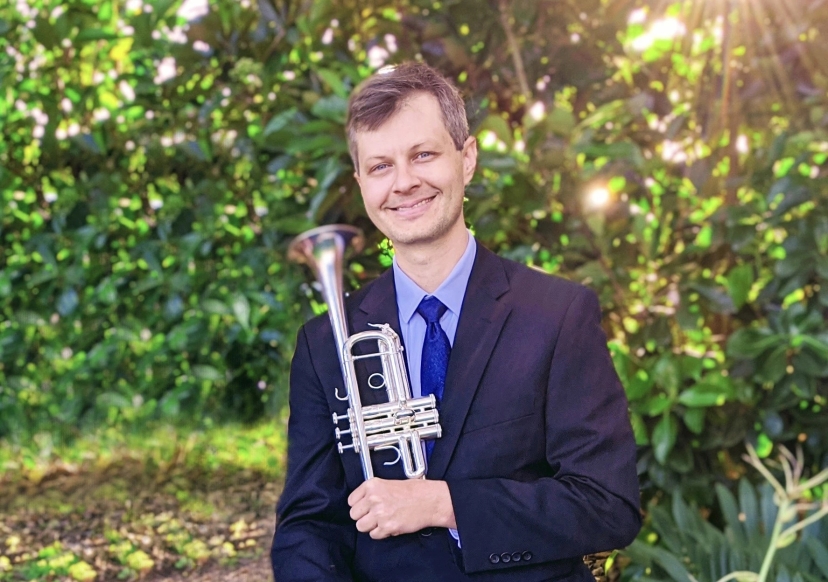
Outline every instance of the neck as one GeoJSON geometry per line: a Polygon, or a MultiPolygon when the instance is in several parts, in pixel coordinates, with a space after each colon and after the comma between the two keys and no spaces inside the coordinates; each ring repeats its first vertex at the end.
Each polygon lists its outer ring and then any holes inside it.
{"type": "Polygon", "coordinates": [[[449,275],[464,253],[468,244],[468,232],[461,221],[460,228],[454,229],[445,238],[423,245],[401,246],[395,248],[395,254],[398,265],[414,282],[428,294],[432,294],[449,275]]]}

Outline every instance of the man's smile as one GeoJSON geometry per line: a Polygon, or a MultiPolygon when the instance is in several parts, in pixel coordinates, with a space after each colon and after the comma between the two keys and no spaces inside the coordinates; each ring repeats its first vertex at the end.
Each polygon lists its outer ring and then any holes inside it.
{"type": "Polygon", "coordinates": [[[395,206],[390,206],[389,210],[405,213],[419,209],[427,205],[437,197],[435,195],[428,198],[426,198],[416,201],[408,202],[395,206]]]}

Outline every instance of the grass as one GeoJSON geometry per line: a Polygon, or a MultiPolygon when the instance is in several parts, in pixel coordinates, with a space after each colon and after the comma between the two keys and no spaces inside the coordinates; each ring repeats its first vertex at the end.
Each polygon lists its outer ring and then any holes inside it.
{"type": "Polygon", "coordinates": [[[272,421],[252,426],[226,425],[197,430],[166,425],[129,433],[106,428],[67,444],[54,443],[47,434],[38,435],[32,442],[19,445],[0,443],[0,581],[25,580],[132,580],[194,569],[208,563],[230,564],[242,558],[259,556],[268,548],[274,519],[273,511],[283,476],[285,457],[284,421],[272,421]]]}

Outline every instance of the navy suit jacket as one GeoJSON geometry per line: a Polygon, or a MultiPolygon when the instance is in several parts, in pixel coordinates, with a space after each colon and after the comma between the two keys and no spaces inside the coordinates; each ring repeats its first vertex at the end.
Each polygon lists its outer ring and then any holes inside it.
{"type": "MultiPolygon", "coordinates": [[[[358,455],[349,450],[337,453],[332,413],[344,414],[348,404],[335,399],[335,388],[343,384],[327,314],[311,320],[300,330],[291,371],[287,478],[277,509],[277,524],[271,555],[276,582],[367,581],[595,581],[581,560],[585,554],[628,546],[640,529],[639,490],[635,462],[635,448],[625,394],[614,369],[600,322],[600,307],[594,291],[497,256],[478,244],[451,354],[440,415],[443,434],[433,448],[427,478],[447,481],[462,545],[460,549],[445,529],[435,528],[378,541],[358,532],[349,515],[348,496],[363,480],[358,455]]],[[[389,323],[400,333],[392,269],[345,300],[351,334],[368,329],[368,323],[389,323]]],[[[372,456],[377,477],[402,478],[402,469],[381,464],[396,455],[385,450],[372,456]]],[[[385,391],[361,390],[363,405],[385,401],[385,391]]],[[[378,357],[360,361],[359,378],[379,370],[378,357]]]]}

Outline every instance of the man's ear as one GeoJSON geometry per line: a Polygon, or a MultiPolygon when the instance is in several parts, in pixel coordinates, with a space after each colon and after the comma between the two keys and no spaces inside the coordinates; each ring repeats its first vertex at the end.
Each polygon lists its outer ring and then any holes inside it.
{"type": "Polygon", "coordinates": [[[478,152],[476,138],[473,136],[469,136],[464,144],[462,155],[463,155],[463,163],[464,185],[468,185],[472,178],[476,169],[477,157],[478,152]]]}
{"type": "Polygon", "coordinates": [[[355,170],[353,176],[354,174],[354,177],[361,189],[361,183],[359,171],[355,170]]]}

